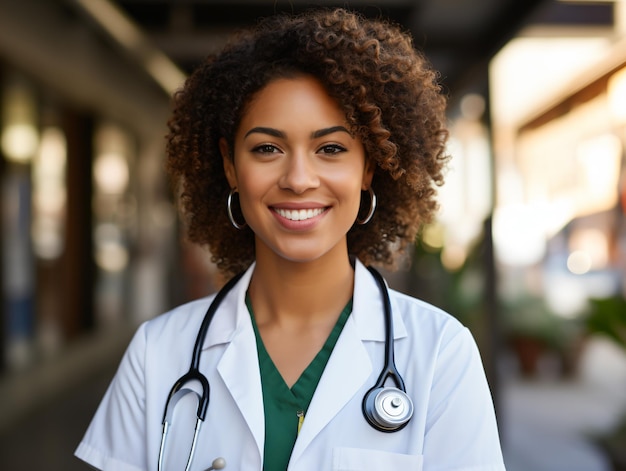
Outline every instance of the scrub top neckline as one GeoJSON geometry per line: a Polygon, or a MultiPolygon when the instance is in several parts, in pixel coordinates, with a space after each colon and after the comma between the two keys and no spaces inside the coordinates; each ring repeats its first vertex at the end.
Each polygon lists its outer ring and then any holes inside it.
{"type": "Polygon", "coordinates": [[[342,330],[352,310],[352,300],[351,298],[341,312],[336,323],[328,337],[325,343],[294,384],[289,388],[266,349],[258,328],[250,298],[248,292],[246,292],[245,301],[252,323],[257,343],[257,349],[260,361],[264,357],[266,357],[275,373],[278,375],[282,383],[283,388],[290,392],[296,397],[300,396],[299,391],[307,390],[305,383],[315,382],[315,387],[342,330]],[[319,375],[314,373],[319,370],[319,375]]]}
{"type": "Polygon", "coordinates": [[[262,386],[265,423],[264,471],[285,470],[288,464],[291,453],[308,408],[326,365],[338,339],[352,310],[352,298],[347,304],[340,314],[336,323],[323,346],[292,387],[289,388],[267,351],[260,335],[249,295],[246,291],[245,301],[251,318],[257,344],[257,350],[262,386]]]}

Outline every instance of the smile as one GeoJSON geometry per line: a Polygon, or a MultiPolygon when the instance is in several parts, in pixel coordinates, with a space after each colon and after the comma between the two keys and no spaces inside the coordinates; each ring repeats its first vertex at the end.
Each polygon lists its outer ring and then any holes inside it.
{"type": "Polygon", "coordinates": [[[305,209],[293,210],[295,209],[290,209],[272,208],[280,216],[293,221],[301,221],[313,218],[321,214],[326,211],[326,208],[305,209]]]}

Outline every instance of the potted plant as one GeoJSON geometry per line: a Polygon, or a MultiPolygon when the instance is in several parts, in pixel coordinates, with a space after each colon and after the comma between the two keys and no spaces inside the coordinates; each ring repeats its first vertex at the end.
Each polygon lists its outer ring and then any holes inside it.
{"type": "Polygon", "coordinates": [[[521,374],[526,377],[533,377],[537,372],[539,362],[542,357],[548,354],[552,354],[560,360],[561,374],[570,375],[576,370],[576,364],[577,352],[580,348],[580,326],[578,321],[574,319],[564,319],[551,312],[542,298],[530,296],[525,296],[514,300],[510,300],[503,303],[504,324],[505,334],[509,345],[517,358],[521,374]]]}

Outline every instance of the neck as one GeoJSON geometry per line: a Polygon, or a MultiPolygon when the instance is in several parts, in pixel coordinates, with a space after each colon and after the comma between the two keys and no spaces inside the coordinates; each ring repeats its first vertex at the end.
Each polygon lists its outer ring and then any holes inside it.
{"type": "Polygon", "coordinates": [[[336,318],[352,296],[354,284],[354,272],[346,251],[343,257],[330,257],[304,263],[293,262],[275,257],[257,257],[256,267],[252,277],[249,289],[257,323],[283,323],[287,322],[303,324],[329,321],[336,318]]]}

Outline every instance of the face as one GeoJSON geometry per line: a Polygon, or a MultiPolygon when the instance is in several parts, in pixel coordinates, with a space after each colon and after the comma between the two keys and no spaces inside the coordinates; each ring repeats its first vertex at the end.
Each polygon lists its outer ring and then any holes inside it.
{"type": "Polygon", "coordinates": [[[291,79],[276,79],[256,94],[248,107],[235,136],[234,159],[228,158],[228,147],[224,140],[220,142],[226,175],[231,187],[238,189],[242,211],[247,223],[255,234],[257,260],[264,256],[277,257],[296,262],[305,262],[336,255],[347,261],[347,233],[354,223],[359,209],[361,191],[369,188],[373,172],[366,163],[363,145],[350,131],[343,112],[316,79],[305,75],[291,79]]]}

